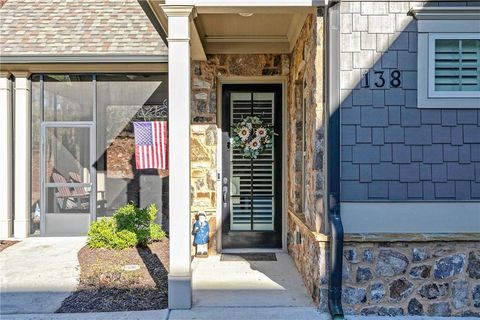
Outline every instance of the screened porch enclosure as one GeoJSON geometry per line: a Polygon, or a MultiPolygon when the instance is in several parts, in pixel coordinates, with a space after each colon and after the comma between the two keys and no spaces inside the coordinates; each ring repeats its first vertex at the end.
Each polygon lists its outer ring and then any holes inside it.
{"type": "Polygon", "coordinates": [[[110,216],[120,207],[130,202],[143,208],[153,203],[159,208],[158,222],[162,222],[162,217],[168,213],[168,170],[156,169],[137,169],[135,157],[135,137],[133,127],[133,122],[167,121],[168,113],[168,87],[166,74],[95,74],[87,75],[65,74],[57,75],[40,74],[32,76],[32,117],[31,234],[44,235],[85,235],[90,223],[100,217],[110,216]]]}

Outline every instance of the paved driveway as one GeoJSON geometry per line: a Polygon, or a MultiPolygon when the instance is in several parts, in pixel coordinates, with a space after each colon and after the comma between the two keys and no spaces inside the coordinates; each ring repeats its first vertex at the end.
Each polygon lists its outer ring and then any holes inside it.
{"type": "Polygon", "coordinates": [[[79,275],[79,266],[77,256],[78,251],[85,245],[85,237],[48,237],[43,238],[28,238],[0,252],[0,314],[53,313],[77,286],[79,275]]]}

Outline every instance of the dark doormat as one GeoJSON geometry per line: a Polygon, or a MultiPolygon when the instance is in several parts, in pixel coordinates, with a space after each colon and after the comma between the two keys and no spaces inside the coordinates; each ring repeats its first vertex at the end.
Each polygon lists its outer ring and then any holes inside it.
{"type": "Polygon", "coordinates": [[[277,261],[275,253],[240,253],[238,254],[222,254],[221,257],[220,261],[248,261],[252,262],[257,261],[277,261]]]}

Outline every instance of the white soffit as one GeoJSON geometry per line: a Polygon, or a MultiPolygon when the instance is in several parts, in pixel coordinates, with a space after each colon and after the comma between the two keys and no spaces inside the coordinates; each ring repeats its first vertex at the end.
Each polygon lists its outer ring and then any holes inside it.
{"type": "Polygon", "coordinates": [[[250,0],[236,1],[198,0],[167,0],[163,1],[149,0],[150,4],[158,19],[163,20],[161,24],[166,29],[166,19],[160,7],[164,5],[171,6],[195,5],[195,13],[192,17],[191,31],[192,59],[197,60],[206,60],[206,54],[226,54],[291,53],[308,13],[314,13],[316,6],[325,5],[324,1],[300,0],[292,0],[278,1],[268,0],[254,1],[250,0]]]}
{"type": "Polygon", "coordinates": [[[313,8],[273,7],[268,8],[250,7],[236,7],[224,8],[198,7],[195,23],[207,54],[223,54],[272,53],[291,53],[308,13],[313,12],[313,8]]]}

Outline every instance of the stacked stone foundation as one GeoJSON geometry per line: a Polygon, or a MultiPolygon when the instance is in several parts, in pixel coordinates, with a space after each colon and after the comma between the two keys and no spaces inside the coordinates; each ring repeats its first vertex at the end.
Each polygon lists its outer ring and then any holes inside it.
{"type": "MultiPolygon", "coordinates": [[[[420,316],[480,316],[480,241],[411,241],[388,242],[348,241],[350,236],[346,234],[344,248],[342,296],[345,314],[391,316],[411,315],[420,316]]],[[[314,302],[318,305],[321,311],[327,311],[328,269],[329,245],[328,240],[309,230],[298,216],[290,213],[288,227],[288,250],[301,274],[314,302]],[[294,241],[300,238],[300,244],[294,241]],[[296,235],[300,231],[300,237],[296,235]]]]}

